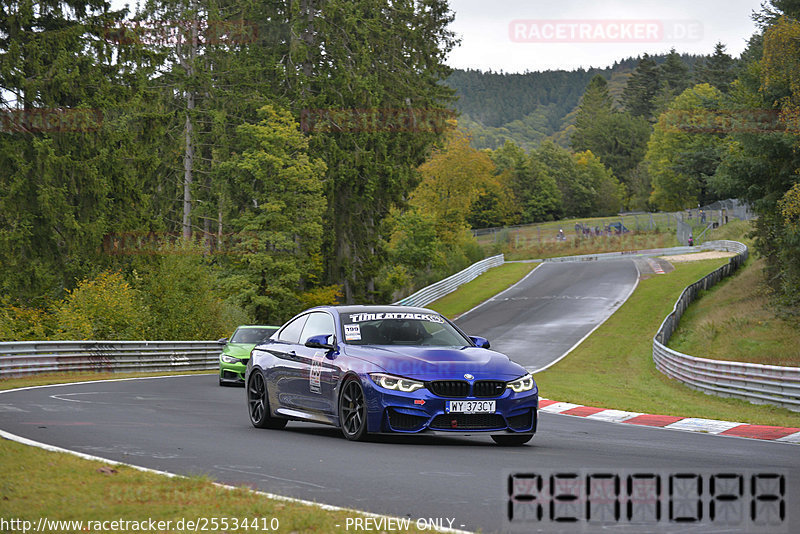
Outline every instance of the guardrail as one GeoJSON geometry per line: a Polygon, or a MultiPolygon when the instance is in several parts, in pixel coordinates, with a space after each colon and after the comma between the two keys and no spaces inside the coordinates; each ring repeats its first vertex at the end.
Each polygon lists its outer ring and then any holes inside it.
{"type": "Polygon", "coordinates": [[[430,285],[394,303],[395,305],[410,306],[424,306],[454,291],[460,286],[472,280],[489,269],[504,264],[504,255],[500,254],[477,262],[465,269],[440,281],[430,285]]]}
{"type": "Polygon", "coordinates": [[[727,264],[687,287],[677,301],[672,312],[665,318],[653,340],[653,359],[658,370],[668,376],[705,393],[745,399],[753,403],[771,403],[800,412],[800,367],[783,367],[739,362],[714,360],[690,356],[665,347],[675,330],[682,315],[701,290],[706,290],[737,270],[748,257],[748,248],[741,243],[733,241],[714,241],[704,243],[702,248],[728,251],[737,253],[727,264]]]}
{"type": "Polygon", "coordinates": [[[92,372],[189,371],[218,369],[218,359],[223,345],[214,341],[25,341],[25,342],[0,342],[0,378],[52,372],[92,372]]]}

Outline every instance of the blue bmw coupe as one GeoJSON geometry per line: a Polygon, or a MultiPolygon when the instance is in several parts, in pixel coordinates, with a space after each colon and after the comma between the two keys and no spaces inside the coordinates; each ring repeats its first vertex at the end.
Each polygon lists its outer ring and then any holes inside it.
{"type": "Polygon", "coordinates": [[[537,427],[538,388],[530,373],[504,355],[489,349],[489,342],[484,338],[468,336],[446,318],[429,309],[395,306],[327,306],[309,309],[294,317],[268,339],[254,347],[247,366],[245,379],[249,417],[254,427],[280,429],[290,420],[317,422],[339,427],[348,440],[364,440],[369,434],[396,433],[489,434],[499,445],[521,445],[532,439],[537,427]]]}

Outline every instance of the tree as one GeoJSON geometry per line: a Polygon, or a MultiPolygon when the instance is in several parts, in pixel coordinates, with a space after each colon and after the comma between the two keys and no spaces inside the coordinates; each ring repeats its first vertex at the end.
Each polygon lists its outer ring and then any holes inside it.
{"type": "Polygon", "coordinates": [[[434,151],[433,156],[418,168],[423,179],[411,195],[410,204],[423,213],[429,214],[433,217],[439,241],[445,244],[455,244],[459,242],[465,230],[469,228],[467,217],[473,204],[494,180],[495,166],[487,153],[476,150],[470,146],[469,139],[463,132],[456,130],[450,132],[442,149],[434,151]]]}
{"type": "Polygon", "coordinates": [[[696,83],[707,83],[717,88],[723,93],[728,93],[731,85],[735,78],[735,60],[725,52],[726,47],[720,42],[716,43],[714,53],[703,62],[697,66],[695,74],[696,83]]]}
{"type": "Polygon", "coordinates": [[[300,294],[318,280],[322,269],[320,251],[323,229],[324,200],[322,177],[326,169],[324,161],[308,156],[308,141],[289,112],[265,105],[261,110],[262,119],[256,124],[244,124],[238,128],[242,152],[221,166],[221,173],[227,178],[229,185],[228,195],[236,205],[247,206],[231,224],[235,231],[234,242],[229,245],[228,275],[226,284],[239,303],[255,320],[270,323],[281,323],[300,310],[300,294]]]}
{"type": "Polygon", "coordinates": [[[589,185],[595,194],[590,209],[590,215],[613,215],[618,213],[622,207],[625,190],[611,171],[603,164],[601,160],[589,151],[574,154],[579,181],[589,185]]]}
{"type": "Polygon", "coordinates": [[[752,38],[743,56],[746,60],[738,79],[731,87],[732,105],[746,127],[731,131],[729,146],[712,184],[720,193],[737,196],[751,203],[759,217],[756,222],[755,245],[760,255],[765,258],[766,281],[773,290],[778,302],[795,316],[800,308],[800,273],[797,268],[800,251],[796,219],[792,212],[800,173],[800,139],[797,134],[800,99],[800,34],[800,8],[794,0],[772,0],[758,17],[764,25],[763,38],[752,38]]]}
{"type": "Polygon", "coordinates": [[[690,86],[689,68],[684,62],[673,47],[663,63],[658,67],[660,87],[656,97],[656,110],[658,114],[664,111],[672,100],[690,86]]]}
{"type": "Polygon", "coordinates": [[[571,145],[574,151],[589,150],[599,144],[605,132],[601,132],[596,126],[599,122],[605,122],[614,111],[613,102],[608,92],[608,85],[604,77],[598,74],[590,82],[582,98],[578,113],[575,120],[575,129],[571,137],[571,145]]]}
{"type": "Polygon", "coordinates": [[[550,175],[546,166],[533,155],[529,156],[519,147],[509,140],[502,147],[492,152],[491,157],[497,167],[497,172],[510,174],[508,179],[510,188],[520,213],[517,222],[523,224],[548,220],[552,220],[560,216],[562,209],[562,195],[554,178],[550,175]]]}
{"type": "Polygon", "coordinates": [[[545,142],[539,149],[531,154],[531,158],[543,165],[547,172],[555,181],[561,194],[563,215],[567,217],[584,217],[592,214],[592,204],[597,193],[591,182],[587,182],[578,170],[575,158],[570,152],[550,142],[545,142]]]}
{"type": "Polygon", "coordinates": [[[393,207],[402,207],[419,180],[417,169],[426,159],[433,144],[441,138],[446,127],[442,120],[453,91],[441,83],[451,71],[443,62],[457,40],[447,26],[454,19],[446,4],[438,0],[426,0],[410,3],[368,0],[330,0],[325,2],[303,2],[294,4],[291,16],[293,34],[307,37],[293,41],[286,69],[295,107],[319,119],[311,130],[310,151],[327,162],[324,260],[327,280],[342,284],[345,302],[367,302],[376,298],[375,279],[387,259],[382,248],[381,224],[393,207]]]}
{"type": "Polygon", "coordinates": [[[622,94],[622,102],[625,110],[635,117],[642,117],[652,121],[655,109],[655,98],[659,88],[659,72],[656,62],[645,52],[630,77],[622,94]]]}
{"type": "Polygon", "coordinates": [[[719,107],[722,96],[719,90],[707,84],[700,84],[685,91],[672,102],[665,113],[660,116],[648,145],[646,160],[648,164],[653,186],[652,201],[658,208],[671,211],[694,207],[699,203],[706,203],[715,199],[708,189],[707,179],[715,173],[720,160],[723,141],[722,134],[711,131],[704,131],[707,120],[719,107]]]}
{"type": "Polygon", "coordinates": [[[607,85],[604,78],[596,76],[588,86],[576,119],[575,129],[571,137],[571,146],[576,152],[589,151],[603,163],[622,182],[624,189],[624,198],[632,196],[633,189],[631,174],[644,157],[646,146],[651,130],[650,125],[645,117],[635,117],[627,112],[620,112],[613,109],[612,102],[607,90],[607,85]]]}
{"type": "Polygon", "coordinates": [[[114,58],[114,49],[104,36],[104,28],[117,24],[125,12],[111,10],[106,2],[77,0],[71,3],[20,1],[0,5],[0,123],[0,234],[0,293],[41,306],[50,298],[57,298],[77,280],[97,274],[106,260],[98,252],[104,234],[119,223],[138,224],[137,217],[148,211],[138,189],[128,187],[132,176],[126,160],[134,161],[129,132],[117,127],[111,113],[126,108],[126,102],[136,94],[137,83],[114,58]]]}

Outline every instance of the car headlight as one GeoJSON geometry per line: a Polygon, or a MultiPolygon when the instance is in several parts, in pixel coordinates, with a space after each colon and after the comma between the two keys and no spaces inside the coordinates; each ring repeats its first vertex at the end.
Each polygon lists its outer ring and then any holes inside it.
{"type": "Polygon", "coordinates": [[[507,388],[511,388],[513,392],[518,393],[528,391],[533,389],[535,385],[534,379],[530,373],[529,373],[524,376],[520,378],[513,381],[507,383],[507,388]]]}
{"type": "Polygon", "coordinates": [[[402,391],[403,392],[411,392],[424,387],[424,383],[415,380],[379,373],[370,373],[369,376],[376,384],[386,389],[402,391]]]}
{"type": "Polygon", "coordinates": [[[239,359],[226,354],[221,354],[219,359],[223,362],[233,364],[233,363],[237,363],[240,361],[239,359]]]}

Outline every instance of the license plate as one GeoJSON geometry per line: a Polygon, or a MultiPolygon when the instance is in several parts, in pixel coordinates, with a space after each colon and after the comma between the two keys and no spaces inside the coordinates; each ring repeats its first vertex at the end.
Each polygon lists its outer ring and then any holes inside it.
{"type": "Polygon", "coordinates": [[[495,413],[495,400],[487,401],[480,401],[469,400],[465,401],[446,401],[446,413],[495,413]]]}

